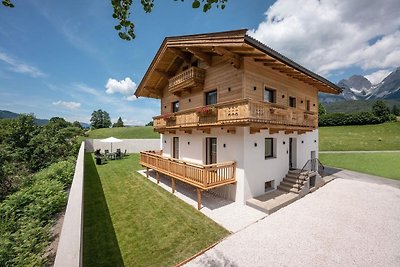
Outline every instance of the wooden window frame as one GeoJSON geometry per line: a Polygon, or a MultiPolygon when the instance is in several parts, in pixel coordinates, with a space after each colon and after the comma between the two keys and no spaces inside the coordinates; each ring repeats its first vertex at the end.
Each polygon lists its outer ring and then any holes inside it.
{"type": "Polygon", "coordinates": [[[213,90],[208,91],[204,93],[204,101],[205,105],[213,105],[218,103],[218,91],[217,89],[213,89],[213,90]],[[212,93],[215,92],[216,94],[216,103],[209,104],[207,100],[207,95],[211,93],[212,93]]]}
{"type": "Polygon", "coordinates": [[[268,86],[264,85],[263,96],[263,100],[264,102],[273,103],[277,103],[277,90],[268,86]],[[271,93],[272,93],[272,101],[266,101],[265,96],[265,92],[268,91],[271,93]]]}
{"type": "Polygon", "coordinates": [[[288,99],[288,106],[291,107],[296,108],[297,106],[297,98],[293,96],[289,96],[288,99]],[[292,100],[294,104],[293,106],[292,104],[292,100]]]}
{"type": "Polygon", "coordinates": [[[173,113],[178,112],[180,108],[180,104],[179,101],[173,101],[171,104],[171,109],[173,113]],[[175,110],[175,105],[177,102],[178,106],[177,110],[175,110]]]}

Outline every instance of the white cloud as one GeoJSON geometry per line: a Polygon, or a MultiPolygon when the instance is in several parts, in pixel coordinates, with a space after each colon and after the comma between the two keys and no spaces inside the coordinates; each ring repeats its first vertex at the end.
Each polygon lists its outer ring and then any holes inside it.
{"type": "Polygon", "coordinates": [[[81,104],[77,102],[72,102],[72,101],[70,102],[62,101],[59,101],[51,103],[54,105],[59,106],[66,108],[70,110],[75,110],[79,108],[80,108],[81,104]]]}
{"type": "Polygon", "coordinates": [[[375,69],[379,68],[384,69],[398,67],[400,60],[400,18],[399,14],[400,6],[400,0],[388,0],[384,1],[368,0],[361,1],[357,0],[342,1],[338,0],[327,1],[309,0],[300,1],[294,0],[277,0],[265,13],[266,17],[264,21],[259,24],[257,29],[249,30],[250,35],[308,68],[324,75],[328,75],[343,68],[360,67],[365,70],[375,69]]]}
{"type": "Polygon", "coordinates": [[[374,72],[368,75],[365,75],[365,79],[366,78],[374,85],[379,83],[391,73],[391,70],[381,70],[374,72]]]}
{"type": "Polygon", "coordinates": [[[135,83],[128,77],[127,77],[123,80],[119,81],[115,79],[109,78],[106,85],[106,93],[109,94],[119,93],[124,95],[126,100],[131,101],[136,100],[136,97],[133,95],[136,89],[136,83],[135,83]]]}
{"type": "Polygon", "coordinates": [[[11,56],[6,54],[7,53],[0,52],[0,61],[2,61],[8,64],[9,69],[13,71],[18,73],[27,74],[34,78],[38,77],[42,77],[46,75],[45,74],[37,68],[33,66],[27,64],[23,62],[19,61],[11,56]]]}

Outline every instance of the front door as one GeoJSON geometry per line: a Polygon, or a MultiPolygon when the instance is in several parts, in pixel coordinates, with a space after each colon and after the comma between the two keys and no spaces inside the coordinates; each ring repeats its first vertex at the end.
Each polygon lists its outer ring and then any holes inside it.
{"type": "Polygon", "coordinates": [[[217,138],[206,138],[206,164],[213,164],[217,163],[217,138]]]}
{"type": "Polygon", "coordinates": [[[172,152],[172,157],[178,159],[179,159],[179,138],[177,137],[173,137],[172,152]]]}
{"type": "Polygon", "coordinates": [[[295,169],[296,167],[296,138],[289,138],[289,169],[295,169]]]}

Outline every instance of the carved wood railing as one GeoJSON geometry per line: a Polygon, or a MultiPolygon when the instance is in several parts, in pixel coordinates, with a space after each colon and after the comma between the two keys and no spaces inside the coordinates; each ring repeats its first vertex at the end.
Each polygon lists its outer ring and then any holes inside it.
{"type": "Polygon", "coordinates": [[[204,165],[190,162],[162,156],[159,151],[145,151],[140,153],[140,165],[150,168],[169,176],[173,177],[202,189],[206,190],[227,184],[235,183],[236,162],[232,161],[214,164],[204,165]]]}
{"type": "Polygon", "coordinates": [[[317,114],[313,112],[301,110],[297,108],[286,107],[275,104],[247,99],[242,99],[213,105],[216,110],[215,114],[205,117],[201,117],[196,113],[196,109],[192,109],[181,111],[175,113],[176,119],[175,121],[166,121],[160,116],[153,117],[155,130],[162,128],[197,127],[201,126],[246,124],[254,122],[259,123],[264,123],[280,125],[317,128],[317,114]]]}
{"type": "Polygon", "coordinates": [[[169,79],[169,90],[171,93],[175,93],[187,88],[196,87],[204,84],[205,76],[205,70],[197,67],[192,67],[184,71],[169,79]]]}

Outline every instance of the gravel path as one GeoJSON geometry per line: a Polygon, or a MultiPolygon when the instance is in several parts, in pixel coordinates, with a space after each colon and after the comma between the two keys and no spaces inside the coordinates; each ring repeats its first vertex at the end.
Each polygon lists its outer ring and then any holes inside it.
{"type": "MultiPolygon", "coordinates": [[[[215,247],[187,264],[186,266],[400,266],[400,189],[391,185],[338,178],[315,192],[310,194],[260,221],[230,236],[215,247]]],[[[335,175],[340,177],[340,172],[335,175]]],[[[363,175],[356,173],[359,177],[363,175]]]]}

